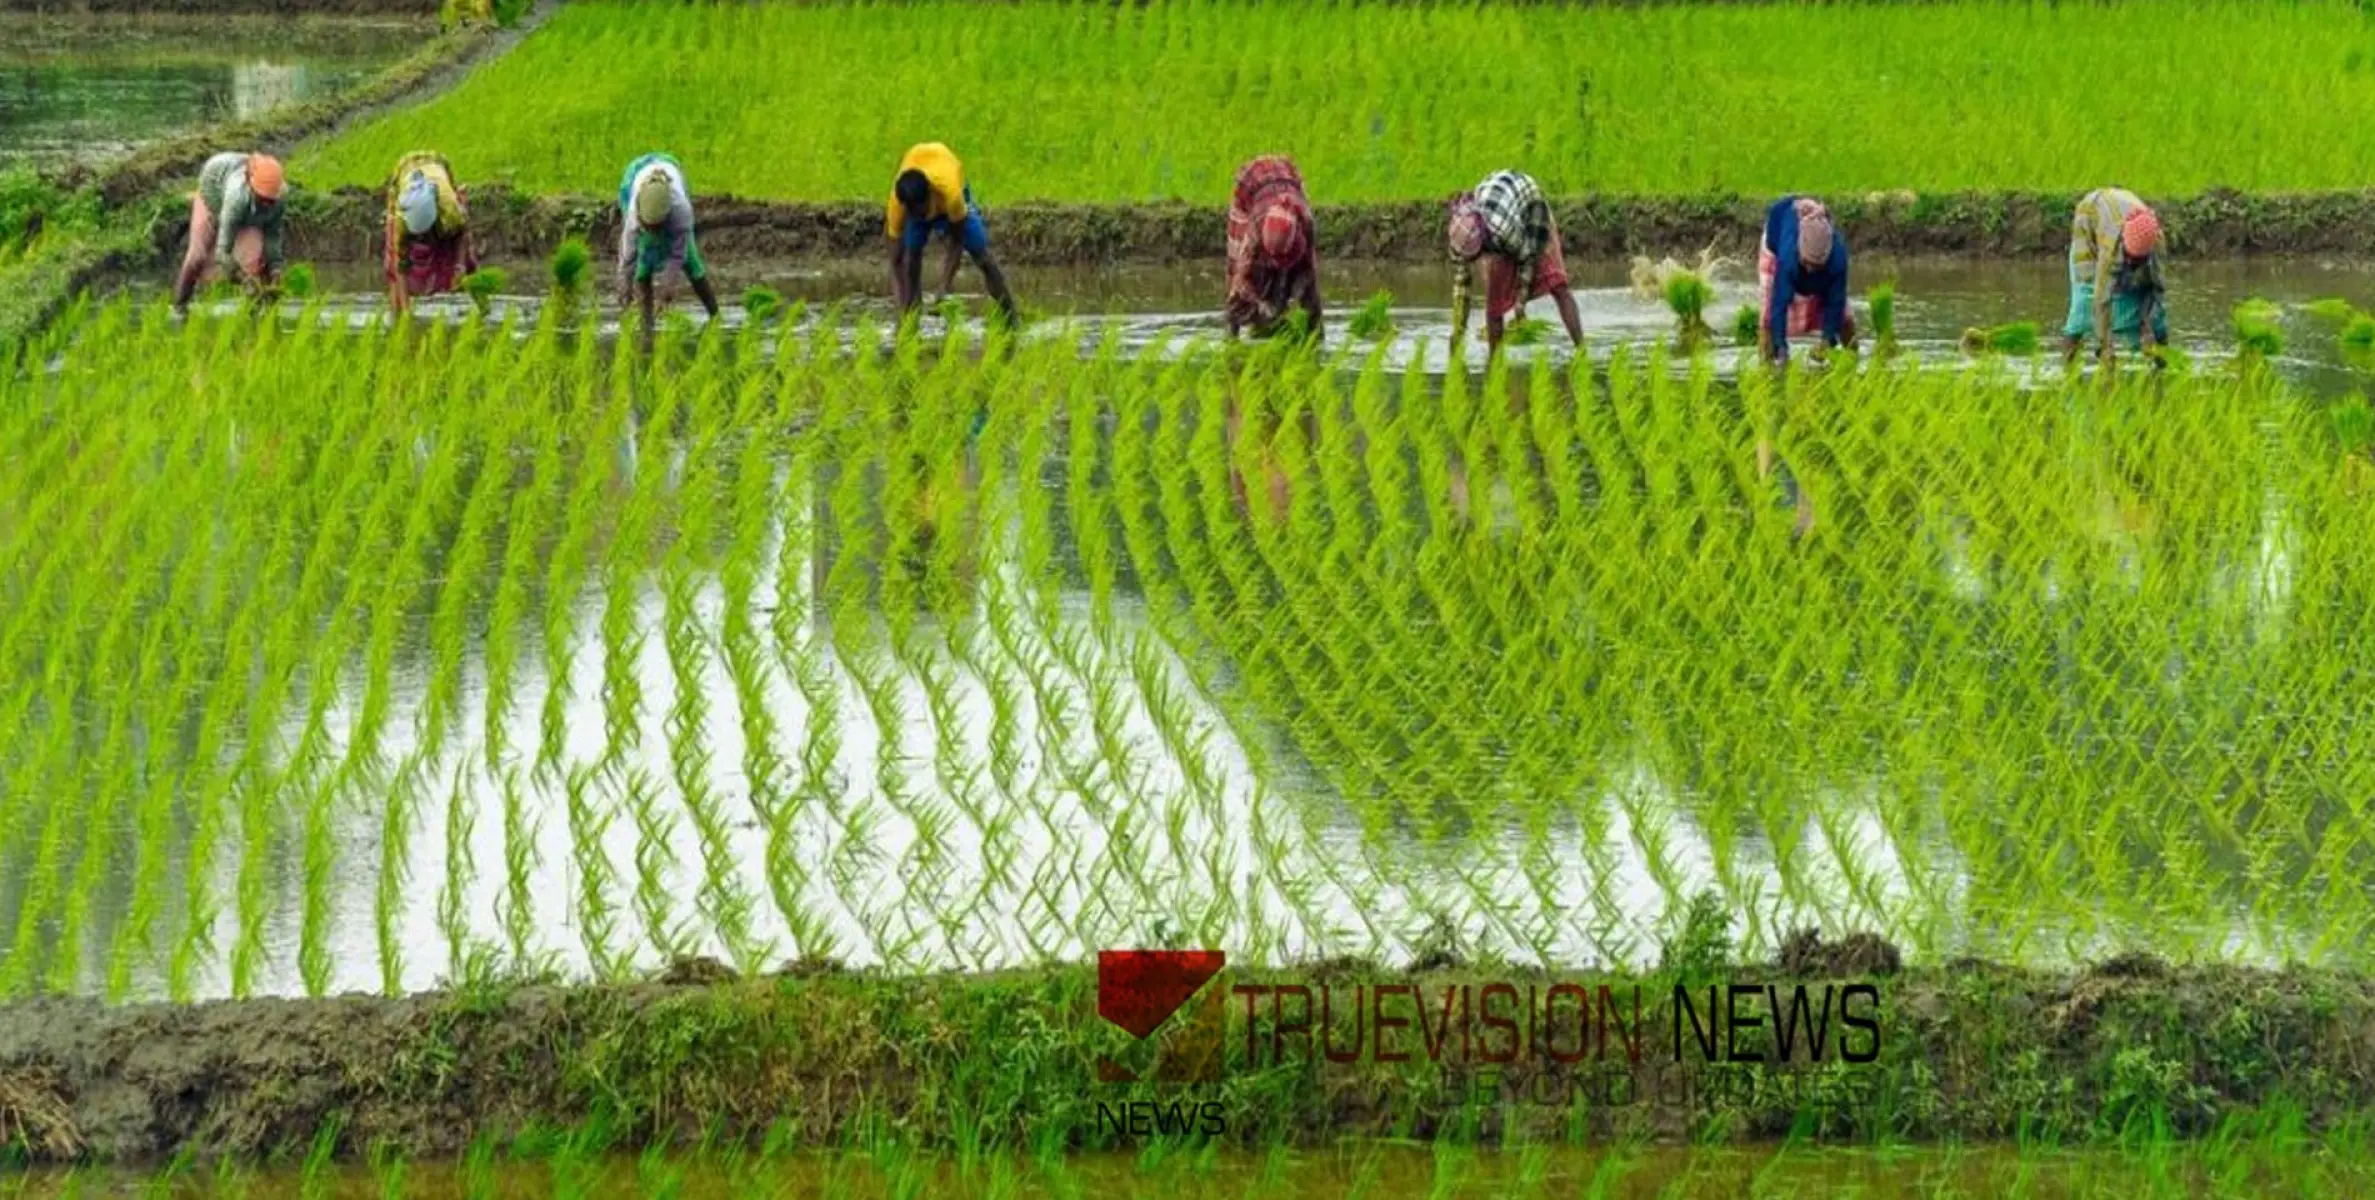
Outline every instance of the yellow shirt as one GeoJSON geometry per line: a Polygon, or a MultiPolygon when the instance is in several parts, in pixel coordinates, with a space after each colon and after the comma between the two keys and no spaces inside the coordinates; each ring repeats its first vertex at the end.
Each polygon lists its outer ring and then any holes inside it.
{"type": "MultiPolygon", "coordinates": [[[[966,211],[962,165],[945,144],[935,142],[919,144],[910,149],[902,159],[895,177],[911,169],[921,171],[930,183],[932,192],[924,213],[927,220],[945,218],[953,223],[963,221],[966,211]]],[[[900,238],[905,222],[905,213],[894,189],[886,208],[886,236],[893,239],[900,238]]]]}

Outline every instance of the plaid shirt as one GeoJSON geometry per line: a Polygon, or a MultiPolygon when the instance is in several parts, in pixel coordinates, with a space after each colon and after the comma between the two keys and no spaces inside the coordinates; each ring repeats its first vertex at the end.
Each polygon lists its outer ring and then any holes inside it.
{"type": "MultiPolygon", "coordinates": [[[[1484,252],[1509,258],[1514,265],[1513,277],[1522,283],[1533,278],[1534,269],[1552,241],[1555,231],[1550,208],[1538,184],[1527,174],[1507,170],[1495,173],[1454,202],[1454,211],[1471,206],[1483,216],[1486,233],[1484,252]]],[[[1456,322],[1464,325],[1473,279],[1473,263],[1455,260],[1453,308],[1456,322]]]]}

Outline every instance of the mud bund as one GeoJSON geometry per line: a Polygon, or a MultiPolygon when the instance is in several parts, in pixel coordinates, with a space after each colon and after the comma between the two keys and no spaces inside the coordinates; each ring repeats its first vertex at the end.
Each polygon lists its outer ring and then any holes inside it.
{"type": "MultiPolygon", "coordinates": [[[[1865,252],[1986,256],[2059,256],[2067,250],[2069,220],[2080,193],[1897,193],[1826,197],[1856,250],[1865,252]]],[[[1219,206],[1161,205],[1095,206],[1021,203],[987,212],[993,248],[1004,261],[1031,264],[1177,261],[1215,257],[1225,244],[1225,209],[1219,206]]],[[[2173,254],[2205,256],[2366,251],[2375,244],[2375,190],[2277,195],[2217,191],[2181,198],[2149,197],[2162,214],[2173,254]]],[[[1567,254],[1588,256],[1682,252],[1709,245],[1735,255],[1753,253],[1766,200],[1756,197],[1677,198],[1586,196],[1554,203],[1567,254]]],[[[790,204],[714,196],[696,199],[697,220],[705,255],[718,262],[738,257],[789,259],[875,257],[885,253],[880,203],[790,204]]],[[[586,236],[601,255],[617,238],[618,214],[607,198],[531,196],[493,185],[472,190],[473,217],[482,256],[541,259],[566,235],[586,236]]],[[[1443,205],[1435,200],[1385,204],[1320,206],[1316,211],[1321,255],[1368,260],[1432,261],[1443,257],[1443,205]]],[[[305,197],[292,212],[292,255],[322,261],[366,261],[378,258],[385,199],[363,188],[305,197]]],[[[159,253],[178,248],[178,230],[164,230],[159,253]]]]}
{"type": "MultiPolygon", "coordinates": [[[[595,986],[516,984],[394,998],[367,996],[116,1006],[81,999],[35,999],[0,1007],[0,1139],[31,1159],[142,1163],[172,1154],[264,1156],[332,1139],[341,1153],[389,1142],[416,1156],[453,1155],[477,1139],[598,1124],[621,1146],[788,1128],[802,1142],[831,1146],[877,1119],[930,1142],[970,1136],[1027,1144],[1055,1129],[1073,1144],[1101,1144],[1096,1105],[1199,1088],[1227,1109],[1227,1141],[1319,1143],[1348,1135],[1426,1136],[1455,1127],[1486,1141],[1569,1135],[1581,1119],[1594,1135],[1757,1141],[1809,1129],[1822,1139],[2112,1139],[2140,1118],[2187,1137],[2235,1118],[2282,1111],[2316,1132],[2375,1111],[2375,983],[2362,976],[2302,969],[2181,968],[2133,956],[2058,974],[1967,961],[1900,972],[1886,943],[1797,944],[1780,962],[1685,981],[1695,996],[1733,984],[1856,978],[1877,990],[1873,1061],[1705,1062],[1689,1041],[1677,1066],[1666,1036],[1676,978],[1557,975],[1450,966],[1412,974],[1349,963],[1223,973],[1203,1002],[1227,1007],[1218,1049],[1226,1084],[1102,1083],[1098,1059],[1148,1049],[1097,1018],[1095,969],[1072,967],[989,975],[877,976],[814,964],[749,979],[701,959],[652,982],[595,986]],[[1527,1055],[1498,1070],[1505,1094],[1557,1094],[1587,1071],[1620,1073],[1665,1096],[1676,1070],[1698,1090],[1671,1102],[1612,1107],[1475,1104],[1475,1091],[1426,1061],[1269,1060],[1271,1011],[1238,985],[1329,984],[1339,1000],[1319,1024],[1350,1045],[1362,1006],[1341,1001],[1355,985],[1414,984],[1422,997],[1496,981],[1539,990],[1556,981],[1643,991],[1643,1059],[1595,1056],[1578,1065],[1527,1055]]],[[[1771,1049],[1770,1032],[1746,1031],[1740,1045],[1771,1049]]],[[[1403,1024],[1403,1047],[1419,1046],[1420,1030],[1403,1024]]]]}
{"type": "Polygon", "coordinates": [[[342,16],[384,15],[437,16],[440,0],[0,0],[0,12],[35,13],[58,15],[113,14],[212,15],[236,13],[342,16]]]}

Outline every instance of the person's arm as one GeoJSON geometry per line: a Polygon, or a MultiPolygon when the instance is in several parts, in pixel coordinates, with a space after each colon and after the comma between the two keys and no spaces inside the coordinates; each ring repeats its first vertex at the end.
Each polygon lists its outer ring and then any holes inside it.
{"type": "Polygon", "coordinates": [[[2111,338],[2112,293],[2118,256],[2123,253],[2116,231],[2107,236],[2103,228],[2096,228],[2094,239],[2094,288],[2092,312],[2092,326],[2101,363],[2108,368],[2114,361],[2114,348],[2111,338]]]}
{"type": "Polygon", "coordinates": [[[1834,248],[1834,261],[1827,275],[1823,296],[1823,328],[1825,344],[1829,347],[1838,347],[1844,342],[1846,318],[1848,310],[1849,276],[1844,239],[1837,239],[1834,248]]]}
{"type": "Polygon", "coordinates": [[[616,262],[616,274],[618,295],[622,306],[631,302],[638,234],[632,212],[622,208],[621,216],[622,224],[616,262]]]}
{"type": "Polygon", "coordinates": [[[1318,284],[1316,268],[1306,268],[1302,277],[1299,299],[1302,307],[1308,315],[1308,327],[1311,337],[1315,343],[1324,341],[1324,311],[1318,284]]]}
{"type": "Polygon", "coordinates": [[[922,263],[925,251],[921,247],[904,255],[903,262],[904,301],[901,311],[910,312],[920,308],[922,297],[922,263]]]}
{"type": "Polygon", "coordinates": [[[940,300],[945,301],[953,290],[954,279],[959,266],[962,250],[961,237],[951,236],[948,242],[937,293],[940,300]]]}
{"type": "Polygon", "coordinates": [[[274,205],[264,223],[263,234],[263,251],[264,281],[268,283],[278,279],[285,265],[286,199],[274,205]]]}
{"type": "Polygon", "coordinates": [[[408,296],[398,265],[401,258],[402,232],[397,215],[392,206],[386,220],[383,271],[390,311],[400,316],[406,309],[408,296]]]}
{"type": "Polygon", "coordinates": [[[217,214],[215,242],[212,261],[227,274],[234,272],[233,249],[237,232],[248,215],[245,189],[236,179],[225,186],[225,199],[221,211],[217,214]]]}
{"type": "Polygon", "coordinates": [[[1452,326],[1451,340],[1455,349],[1464,337],[1469,313],[1472,276],[1472,265],[1460,262],[1455,268],[1451,316],[1452,326]]]}
{"type": "Polygon", "coordinates": [[[1583,346],[1584,335],[1579,309],[1570,287],[1561,286],[1553,296],[1563,321],[1570,335],[1572,344],[1579,349],[1583,346]]]}
{"type": "Polygon", "coordinates": [[[652,344],[656,322],[655,311],[655,282],[652,277],[638,272],[639,277],[635,285],[641,318],[641,336],[643,347],[647,353],[652,344]]]}
{"type": "Polygon", "coordinates": [[[1768,359],[1776,363],[1786,363],[1789,356],[1789,317],[1796,297],[1797,269],[1794,259],[1796,251],[1794,244],[1789,249],[1790,259],[1784,259],[1778,251],[1769,309],[1764,318],[1764,346],[1768,359]]]}
{"type": "Polygon", "coordinates": [[[2153,352],[2157,346],[2154,330],[2164,299],[2164,286],[2157,254],[2147,259],[2142,269],[2144,276],[2141,286],[2139,309],[2139,342],[2142,354],[2159,362],[2153,352]]]}
{"type": "Polygon", "coordinates": [[[895,307],[903,312],[908,306],[906,285],[907,275],[905,268],[906,254],[903,242],[895,238],[891,242],[890,269],[895,307]]]}

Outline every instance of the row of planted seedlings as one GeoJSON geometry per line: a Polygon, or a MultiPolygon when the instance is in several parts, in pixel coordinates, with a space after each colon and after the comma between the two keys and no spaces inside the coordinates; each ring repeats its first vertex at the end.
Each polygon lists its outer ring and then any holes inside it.
{"type": "Polygon", "coordinates": [[[0,787],[0,990],[173,996],[414,988],[499,967],[622,977],[679,954],[713,953],[749,970],[800,957],[919,969],[1073,959],[1118,942],[1183,937],[1257,961],[1343,952],[1393,959],[1442,928],[1521,961],[1639,961],[1699,889],[1720,890],[1757,948],[1794,923],[1877,928],[1920,950],[2053,958],[2140,945],[2350,961],[2370,917],[2352,700],[2375,577],[2360,554],[2370,517],[2329,425],[2260,369],[2057,390],[1911,366],[1723,383],[1622,354],[1599,370],[1432,378],[1361,359],[1195,345],[1137,358],[1060,343],[901,342],[891,354],[845,355],[837,318],[758,354],[762,336],[675,338],[646,360],[546,325],[403,326],[384,339],[226,319],[175,326],[117,303],[91,313],[54,370],[0,382],[4,533],[0,787]]]}

